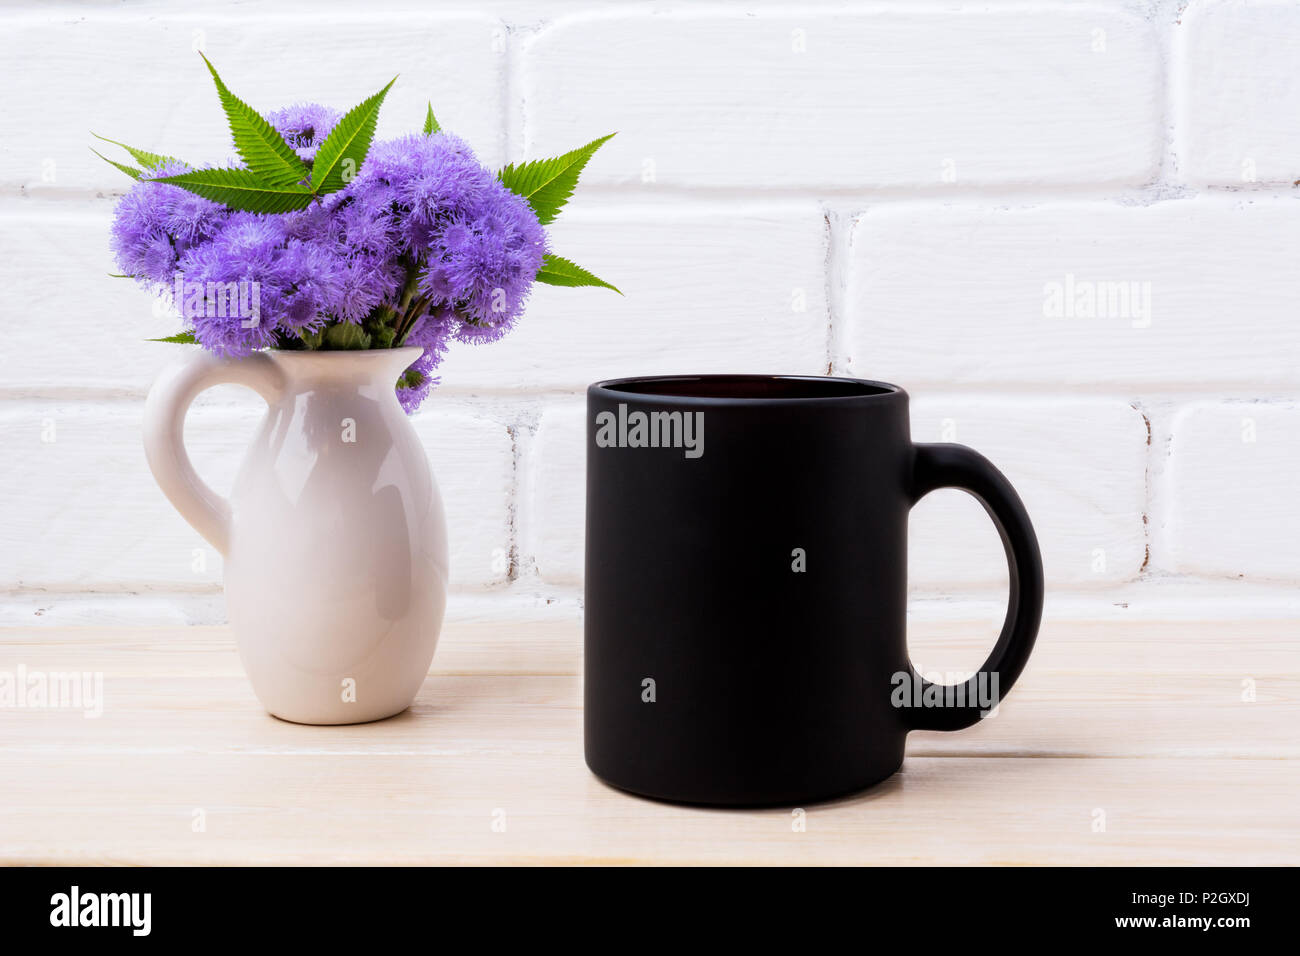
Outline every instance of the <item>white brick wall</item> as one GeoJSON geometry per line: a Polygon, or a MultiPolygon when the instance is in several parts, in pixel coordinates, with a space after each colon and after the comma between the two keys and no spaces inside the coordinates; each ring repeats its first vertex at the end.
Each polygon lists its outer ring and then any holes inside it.
{"type": "MultiPolygon", "coordinates": [[[[774,0],[699,3],[576,0],[339,4],[139,1],[122,7],[14,2],[0,10],[0,71],[10,92],[0,149],[0,620],[88,620],[167,620],[169,601],[191,619],[221,619],[220,561],[156,492],[139,447],[140,400],[171,350],[139,341],[169,328],[130,283],[109,279],[108,224],[124,179],[89,153],[89,129],[144,147],[209,160],[225,154],[219,106],[193,47],[201,42],[237,92],[263,107],[315,97],[346,107],[400,72],[381,121],[381,137],[417,127],[429,98],[444,125],[466,136],[488,164],[558,152],[615,129],[554,232],[556,247],[620,286],[626,294],[538,287],[521,328],[500,344],[454,351],[443,367],[444,386],[417,421],[448,505],[457,601],[481,614],[510,603],[577,602],[582,579],[583,387],[598,377],[676,371],[833,372],[898,381],[911,391],[916,439],[965,441],[991,457],[1017,485],[1039,529],[1052,600],[1071,614],[1118,606],[1202,607],[1208,616],[1298,605],[1300,515],[1293,484],[1300,462],[1300,205],[1291,183],[1300,178],[1300,0],[1174,0],[806,5],[774,0]]],[[[909,551],[915,607],[995,608],[1006,578],[996,533],[972,499],[943,491],[917,505],[909,551]]],[[[223,388],[201,398],[187,432],[198,468],[216,486],[229,485],[258,401],[223,388]]]]}
{"type": "MultiPolygon", "coordinates": [[[[1064,588],[1097,588],[1136,580],[1146,558],[1144,516],[1147,425],[1140,411],[1121,401],[1094,399],[982,399],[950,394],[917,399],[911,408],[914,441],[956,441],[975,447],[997,464],[1015,486],[1032,517],[1043,554],[1047,583],[1064,588]]],[[[943,490],[917,504],[912,524],[910,577],[917,587],[938,591],[948,586],[1006,585],[1005,561],[1001,542],[982,508],[962,492],[943,490]]]]}
{"type": "Polygon", "coordinates": [[[757,14],[747,9],[670,15],[617,11],[561,19],[525,44],[522,72],[526,148],[546,154],[588,136],[592,128],[622,130],[594,175],[599,181],[728,187],[865,187],[941,183],[945,170],[976,184],[1114,182],[1144,183],[1154,175],[1159,158],[1161,85],[1154,32],[1148,23],[1117,11],[1044,4],[1041,10],[934,10],[918,13],[779,10],[757,14]]]}
{"type": "MultiPolygon", "coordinates": [[[[0,554],[0,588],[71,592],[103,590],[204,590],[220,585],[221,559],[160,497],[145,462],[141,437],[141,403],[134,401],[75,402],[46,400],[5,402],[0,408],[0,439],[7,452],[0,461],[0,484],[9,496],[5,522],[5,547],[0,554]]],[[[484,419],[433,410],[419,414],[414,423],[429,451],[430,460],[448,511],[454,587],[483,587],[506,582],[509,561],[510,507],[514,469],[512,443],[506,427],[484,419]]],[[[197,471],[222,494],[229,491],[248,440],[254,435],[259,415],[253,407],[199,406],[187,417],[186,442],[197,471]]]]}
{"type": "Polygon", "coordinates": [[[1212,196],[1136,206],[1110,202],[1054,202],[1015,208],[904,203],[875,207],[859,218],[850,236],[847,321],[843,338],[845,367],[857,374],[934,387],[1028,385],[1047,390],[1062,387],[1105,387],[1136,395],[1144,389],[1200,385],[1289,388],[1300,386],[1300,324],[1295,321],[1300,275],[1300,218],[1294,198],[1212,196]],[[1081,313],[1088,290],[1110,292],[1105,283],[1119,284],[1119,297],[1091,315],[1081,313]],[[1055,292],[1065,293],[1068,284],[1074,291],[1075,315],[1056,309],[1055,292]]]}
{"type": "Polygon", "coordinates": [[[825,373],[828,361],[825,280],[828,232],[824,212],[814,203],[776,203],[761,206],[702,204],[681,209],[633,206],[567,211],[552,229],[556,249],[613,281],[625,295],[537,286],[526,318],[515,333],[498,343],[451,352],[442,369],[443,381],[512,390],[582,389],[593,381],[623,374],[724,371],[825,373]],[[738,284],[729,278],[741,273],[747,278],[738,284]]]}
{"type": "Polygon", "coordinates": [[[223,78],[240,97],[265,109],[314,98],[346,108],[381,88],[399,72],[402,78],[386,98],[377,135],[394,136],[420,127],[429,98],[439,104],[439,121],[471,138],[484,161],[500,163],[503,152],[504,57],[499,21],[472,13],[450,16],[413,12],[387,13],[350,3],[324,17],[271,9],[253,11],[240,5],[215,3],[163,8],[159,15],[99,12],[83,6],[75,16],[32,12],[37,5],[12,5],[0,34],[0,60],[7,75],[5,89],[24,92],[11,98],[6,114],[6,129],[27,132],[22,136],[8,135],[0,159],[0,183],[11,186],[120,190],[122,175],[88,151],[90,130],[136,146],[199,162],[225,157],[229,149],[222,110],[195,50],[200,47],[219,65],[223,78]],[[52,184],[43,164],[54,161],[52,184]]]}
{"type": "Polygon", "coordinates": [[[521,515],[521,528],[524,550],[534,563],[541,580],[547,584],[563,586],[580,586],[583,578],[583,559],[585,456],[585,404],[579,400],[553,403],[542,416],[526,460],[526,506],[521,515]]]}
{"type": "Polygon", "coordinates": [[[1254,402],[1201,402],[1182,409],[1172,426],[1169,509],[1163,521],[1171,541],[1175,571],[1210,577],[1268,579],[1293,583],[1300,575],[1300,510],[1295,503],[1300,462],[1300,409],[1294,404],[1269,404],[1254,402]]]}
{"type": "Polygon", "coordinates": [[[1179,148],[1190,180],[1204,184],[1229,185],[1257,182],[1288,184],[1300,178],[1300,128],[1294,120],[1300,108],[1300,79],[1295,66],[1300,43],[1300,6],[1289,0],[1255,0],[1249,3],[1193,3],[1183,17],[1184,29],[1178,31],[1178,80],[1182,88],[1179,148]]]}

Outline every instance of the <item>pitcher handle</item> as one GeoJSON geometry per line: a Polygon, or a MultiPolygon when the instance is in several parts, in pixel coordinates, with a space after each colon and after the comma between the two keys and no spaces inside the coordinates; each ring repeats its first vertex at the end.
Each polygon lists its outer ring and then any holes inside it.
{"type": "Polygon", "coordinates": [[[196,473],[184,446],[183,433],[185,416],[194,399],[203,391],[218,384],[238,384],[251,388],[269,403],[274,403],[283,391],[283,373],[269,356],[260,351],[239,359],[224,358],[206,351],[196,351],[163,370],[145,400],[143,422],[144,444],[147,461],[158,485],[183,518],[224,556],[228,550],[230,505],[196,473]]]}

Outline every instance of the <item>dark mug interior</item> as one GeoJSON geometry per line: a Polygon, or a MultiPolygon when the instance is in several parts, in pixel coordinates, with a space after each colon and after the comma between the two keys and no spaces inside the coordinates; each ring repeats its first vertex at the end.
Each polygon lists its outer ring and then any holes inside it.
{"type": "Polygon", "coordinates": [[[801,400],[858,397],[896,393],[902,390],[896,386],[885,383],[845,378],[805,376],[717,374],[692,376],[661,376],[617,379],[599,383],[591,388],[623,394],[688,399],[713,399],[737,401],[756,400],[801,400]]]}

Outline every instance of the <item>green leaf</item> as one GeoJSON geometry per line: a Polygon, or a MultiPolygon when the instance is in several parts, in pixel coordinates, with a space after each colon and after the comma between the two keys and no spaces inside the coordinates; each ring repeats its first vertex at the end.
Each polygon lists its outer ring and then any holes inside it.
{"type": "Polygon", "coordinates": [[[509,189],[527,200],[543,225],[552,222],[572,194],[581,172],[595,151],[615,134],[611,133],[584,146],[556,158],[526,162],[518,166],[511,164],[501,170],[498,177],[509,189]]]}
{"type": "Polygon", "coordinates": [[[419,371],[413,368],[407,368],[397,380],[396,387],[412,389],[420,387],[426,381],[426,376],[419,371]]]}
{"type": "Polygon", "coordinates": [[[112,160],[100,153],[92,147],[90,147],[91,151],[132,178],[138,180],[141,178],[143,171],[112,160]]]}
{"type": "Polygon", "coordinates": [[[428,110],[423,129],[424,135],[430,136],[442,130],[436,119],[430,102],[428,105],[428,110]]]}
{"type": "Polygon", "coordinates": [[[159,342],[175,344],[198,344],[193,332],[188,331],[184,331],[167,337],[147,339],[147,341],[159,342]]]}
{"type": "Polygon", "coordinates": [[[369,149],[374,134],[378,113],[386,94],[396,81],[396,76],[387,86],[345,114],[318,149],[313,165],[310,188],[317,196],[341,190],[359,170],[369,149]]]}
{"type": "Polygon", "coordinates": [[[385,305],[381,305],[374,308],[364,321],[362,326],[371,339],[371,348],[381,349],[393,347],[396,337],[396,331],[395,323],[397,318],[396,311],[385,305]]]}
{"type": "Polygon", "coordinates": [[[596,286],[608,288],[622,295],[619,289],[569,260],[548,253],[544,257],[544,261],[536,276],[536,281],[551,285],[571,287],[586,286],[596,286]]]}
{"type": "Polygon", "coordinates": [[[269,185],[248,170],[220,169],[195,170],[197,171],[150,180],[179,186],[206,198],[237,210],[259,213],[280,213],[305,208],[314,197],[307,187],[299,185],[269,185]]]}
{"type": "Polygon", "coordinates": [[[91,131],[91,135],[101,140],[118,146],[127,151],[147,171],[168,163],[178,163],[182,161],[172,157],[137,149],[124,143],[101,136],[91,131]]]}
{"type": "Polygon", "coordinates": [[[200,52],[214,80],[224,110],[228,119],[235,146],[250,171],[270,185],[281,186],[303,183],[308,179],[309,170],[276,129],[255,110],[232,93],[224,83],[207,57],[200,52]]]}
{"type": "Polygon", "coordinates": [[[322,348],[334,350],[364,350],[370,347],[371,338],[360,325],[343,322],[325,326],[322,348]]]}
{"type": "Polygon", "coordinates": [[[107,275],[108,277],[129,279],[133,279],[136,277],[128,274],[122,274],[108,273],[107,275]]]}

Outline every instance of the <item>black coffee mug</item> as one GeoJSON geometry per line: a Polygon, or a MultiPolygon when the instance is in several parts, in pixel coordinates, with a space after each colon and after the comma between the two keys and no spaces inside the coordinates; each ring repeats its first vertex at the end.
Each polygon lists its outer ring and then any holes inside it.
{"type": "Polygon", "coordinates": [[[617,788],[665,800],[718,805],[791,805],[847,794],[881,781],[900,768],[910,730],[955,730],[972,725],[991,709],[1021,674],[1036,638],[1044,593],[1040,551],[1026,510],[1006,478],[980,454],[962,445],[911,442],[907,394],[898,386],[854,379],[789,376],[709,375],[617,379],[588,388],[585,607],[585,754],[591,771],[617,788]],[[905,642],[907,534],[910,507],[941,486],[964,489],[982,502],[1002,536],[1010,567],[1010,602],[1005,626],[986,663],[964,685],[931,685],[912,668],[905,642]]]}

